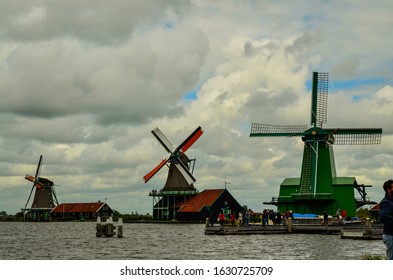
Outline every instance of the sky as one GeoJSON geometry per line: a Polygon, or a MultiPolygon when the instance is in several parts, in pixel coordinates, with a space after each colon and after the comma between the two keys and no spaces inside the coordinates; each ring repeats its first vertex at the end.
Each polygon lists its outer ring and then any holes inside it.
{"type": "Polygon", "coordinates": [[[157,126],[176,147],[200,125],[205,132],[187,152],[188,158],[195,158],[195,186],[199,191],[226,187],[239,203],[259,212],[268,206],[262,204],[278,194],[280,184],[286,177],[300,177],[303,143],[300,138],[249,137],[252,122],[282,125],[310,125],[311,94],[310,89],[312,72],[329,72],[329,95],[326,128],[383,128],[382,144],[365,146],[334,146],[337,176],[354,176],[359,184],[374,185],[368,192],[369,199],[380,202],[384,194],[381,184],[393,176],[393,57],[391,53],[393,46],[393,2],[389,0],[377,1],[302,1],[174,0],[170,1],[106,0],[56,0],[0,0],[0,210],[14,215],[25,206],[32,186],[24,177],[35,172],[41,154],[44,159],[40,175],[55,182],[59,203],[106,201],[111,208],[122,213],[152,213],[152,198],[148,196],[150,190],[163,188],[169,168],[164,168],[145,184],[142,178],[168,154],[150,132],[157,126]]]}

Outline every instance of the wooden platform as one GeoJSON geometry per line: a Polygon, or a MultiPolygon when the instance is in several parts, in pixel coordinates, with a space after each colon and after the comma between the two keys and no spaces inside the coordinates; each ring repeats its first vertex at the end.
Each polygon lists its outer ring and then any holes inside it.
{"type": "Polygon", "coordinates": [[[205,228],[205,234],[226,235],[234,235],[255,234],[284,234],[288,233],[287,227],[285,226],[266,226],[264,227],[260,225],[252,225],[250,226],[226,226],[222,227],[218,226],[210,226],[205,228]]]}
{"type": "Polygon", "coordinates": [[[383,230],[382,226],[379,228],[375,227],[370,230],[364,229],[346,229],[344,228],[341,232],[341,238],[344,239],[349,239],[370,240],[382,240],[383,230]]]}
{"type": "Polygon", "coordinates": [[[287,226],[283,225],[270,225],[266,226],[256,225],[251,225],[249,226],[226,226],[222,227],[218,226],[210,226],[205,228],[205,234],[229,235],[256,234],[282,234],[299,233],[322,234],[340,234],[343,226],[338,226],[334,225],[330,226],[312,225],[293,225],[291,231],[287,226]]]}
{"type": "Polygon", "coordinates": [[[364,224],[329,224],[328,226],[317,223],[304,224],[300,223],[293,223],[295,224],[279,225],[269,225],[265,226],[253,224],[249,226],[237,226],[225,225],[222,227],[218,225],[210,226],[207,224],[204,231],[206,235],[234,235],[257,234],[294,234],[298,233],[309,234],[334,234],[341,235],[342,238],[358,237],[358,239],[377,239],[382,238],[382,224],[370,224],[372,223],[364,224]]]}

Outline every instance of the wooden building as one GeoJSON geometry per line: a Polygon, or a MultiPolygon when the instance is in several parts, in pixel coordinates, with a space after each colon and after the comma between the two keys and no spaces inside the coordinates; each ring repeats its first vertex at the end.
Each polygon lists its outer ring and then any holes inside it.
{"type": "Polygon", "coordinates": [[[64,203],[60,204],[53,209],[50,213],[50,217],[53,219],[64,220],[88,220],[97,219],[97,217],[105,218],[108,217],[113,216],[114,211],[109,207],[107,203],[99,201],[98,202],[86,203],[64,203]]]}
{"type": "Polygon", "coordinates": [[[216,220],[221,210],[224,210],[225,213],[234,213],[237,217],[239,212],[244,210],[243,208],[230,193],[227,189],[212,189],[208,190],[205,190],[199,193],[190,199],[182,203],[177,204],[178,208],[176,218],[180,221],[204,221],[208,218],[216,220]]]}

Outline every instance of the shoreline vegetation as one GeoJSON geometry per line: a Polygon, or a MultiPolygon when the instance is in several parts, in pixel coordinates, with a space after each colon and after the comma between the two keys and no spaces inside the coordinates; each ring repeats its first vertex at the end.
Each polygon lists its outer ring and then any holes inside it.
{"type": "MultiPolygon", "coordinates": [[[[150,223],[171,224],[175,223],[180,224],[194,224],[205,223],[205,221],[195,222],[188,221],[166,220],[153,220],[153,217],[149,214],[140,214],[136,213],[128,214],[122,214],[116,211],[112,217],[113,222],[117,222],[121,218],[123,223],[150,223]]],[[[23,217],[23,212],[19,212],[14,215],[0,215],[0,222],[21,222],[25,221],[23,217]]],[[[76,217],[73,219],[68,218],[66,219],[51,219],[44,221],[38,221],[41,222],[97,222],[96,218],[87,219],[83,217],[76,217]]],[[[106,218],[102,218],[102,222],[106,222],[106,218]]],[[[38,222],[36,221],[27,221],[30,222],[38,222]]]]}

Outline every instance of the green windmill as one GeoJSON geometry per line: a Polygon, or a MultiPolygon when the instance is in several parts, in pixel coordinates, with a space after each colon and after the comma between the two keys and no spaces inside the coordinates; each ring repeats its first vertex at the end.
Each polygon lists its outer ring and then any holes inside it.
{"type": "Polygon", "coordinates": [[[348,216],[355,216],[358,207],[368,204],[376,204],[366,198],[366,187],[372,187],[358,184],[355,177],[337,177],[333,151],[333,145],[368,145],[381,143],[382,128],[322,128],[322,123],[326,123],[327,117],[328,73],[320,73],[314,72],[312,84],[311,127],[304,125],[273,125],[252,123],[250,137],[287,137],[300,136],[304,144],[303,160],[300,178],[285,178],[280,186],[279,197],[273,197],[271,201],[263,204],[276,205],[280,212],[288,210],[304,214],[309,213],[320,214],[326,210],[330,215],[334,215],[337,209],[346,209],[348,216]],[[355,189],[360,194],[360,198],[355,198],[355,189]]]}

